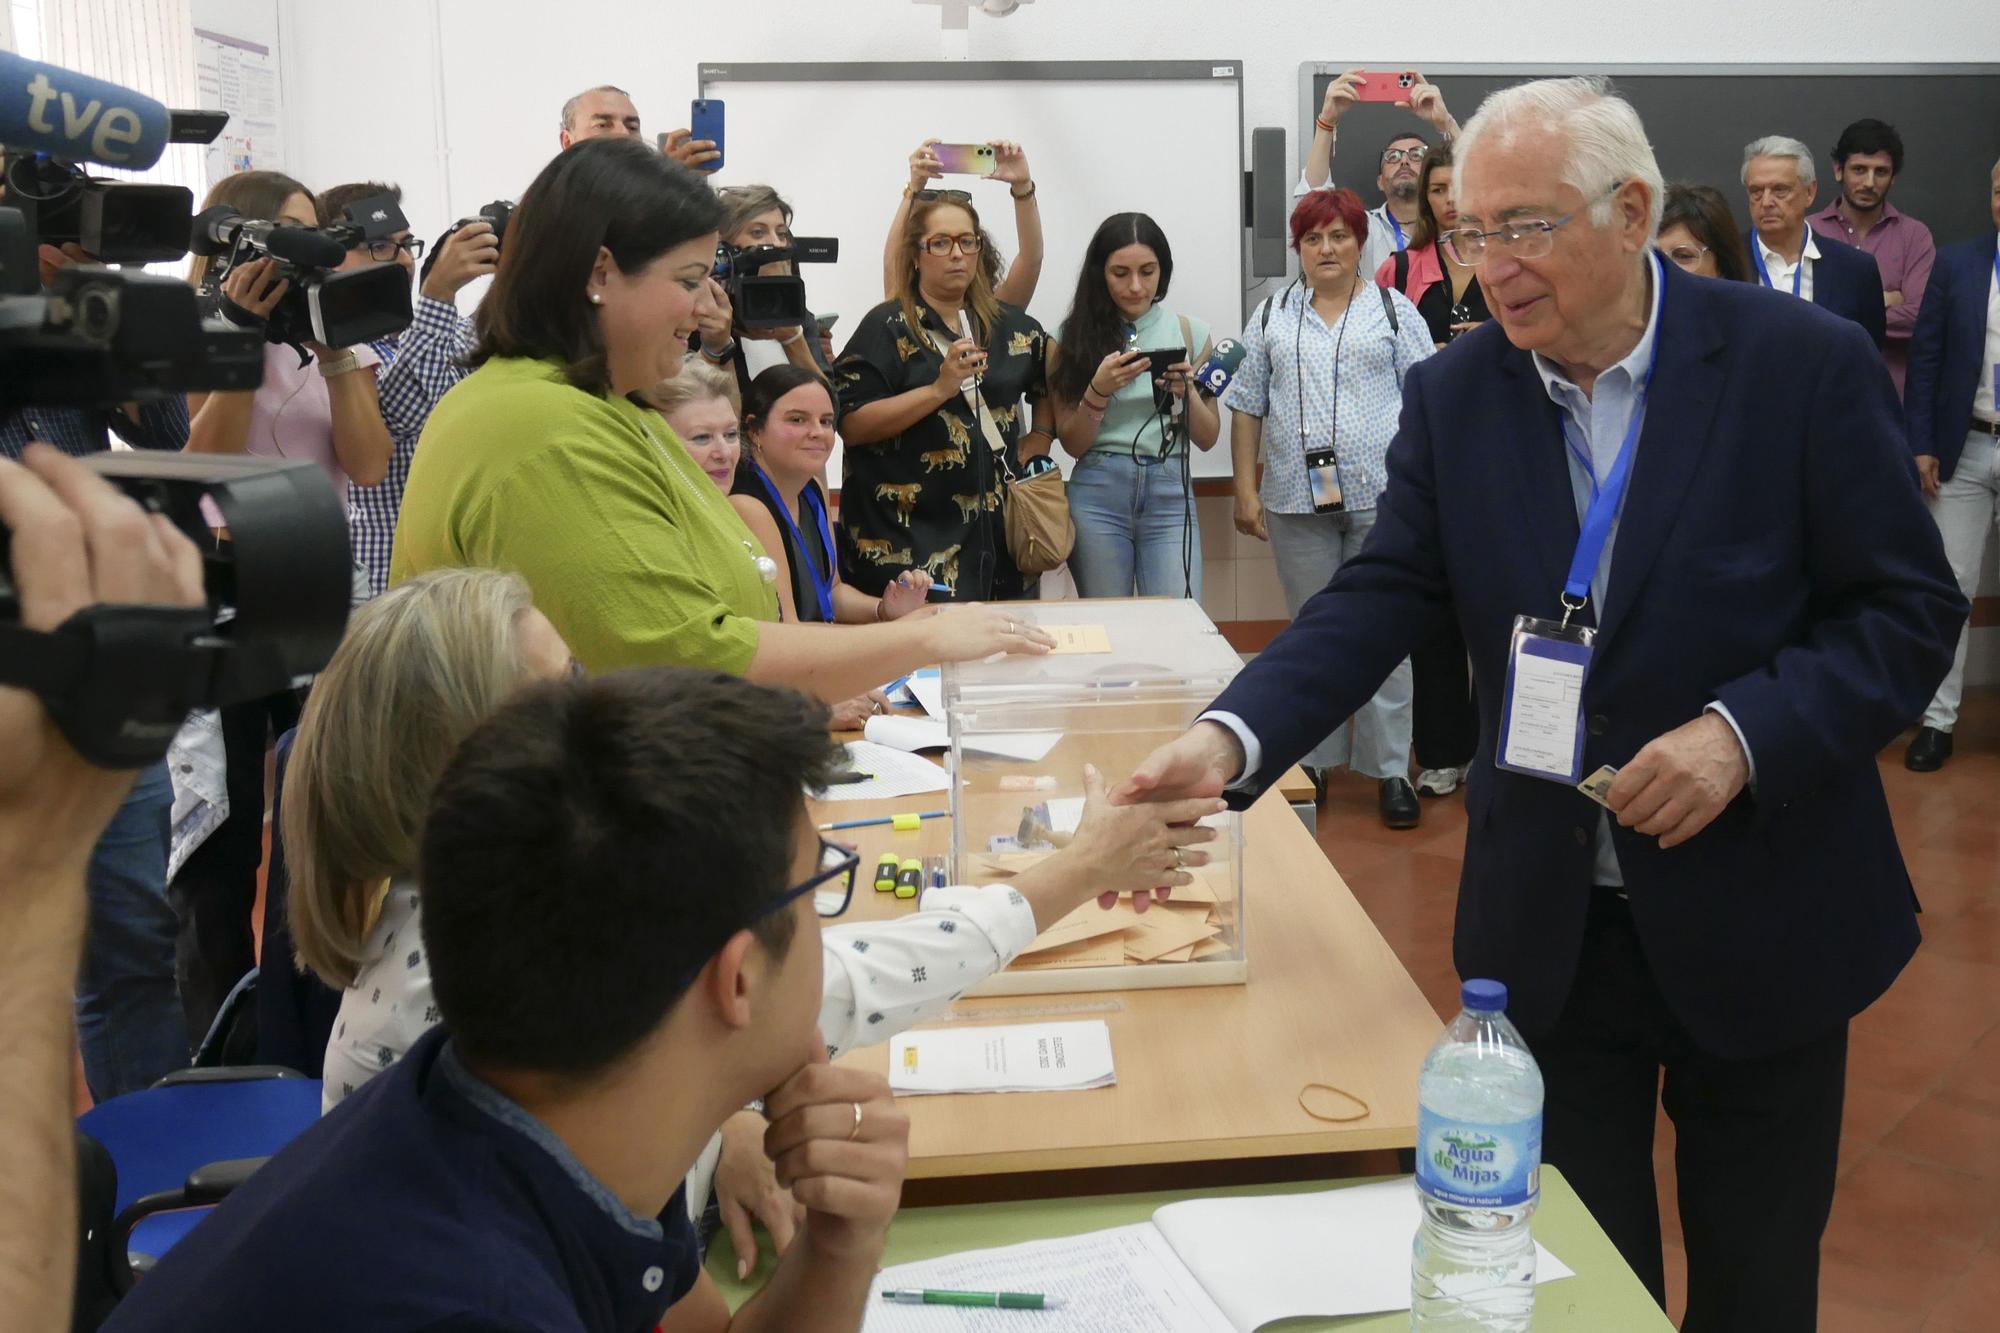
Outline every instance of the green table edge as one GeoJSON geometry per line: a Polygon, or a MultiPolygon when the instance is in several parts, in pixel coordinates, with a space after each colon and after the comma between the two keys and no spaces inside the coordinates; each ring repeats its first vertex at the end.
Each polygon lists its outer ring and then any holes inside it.
{"type": "MultiPolygon", "coordinates": [[[[1145,1221],[1162,1205],[1189,1199],[1297,1194],[1369,1183],[1366,1179],[1343,1180],[904,1209],[892,1224],[883,1261],[885,1267],[971,1250],[1096,1231],[1145,1221]]],[[[1558,1170],[1545,1164],[1541,1177],[1541,1200],[1531,1226],[1536,1238],[1578,1274],[1538,1288],[1533,1330],[1555,1333],[1673,1333],[1673,1328],[1558,1170]]],[[[718,1232],[711,1246],[706,1268],[734,1311],[769,1277],[773,1265],[767,1237],[760,1232],[761,1264],[746,1283],[735,1279],[736,1255],[726,1232],[718,1232]]],[[[1408,1312],[1340,1318],[1286,1320],[1266,1327],[1289,1330],[1341,1330],[1345,1333],[1408,1333],[1408,1312]]]]}

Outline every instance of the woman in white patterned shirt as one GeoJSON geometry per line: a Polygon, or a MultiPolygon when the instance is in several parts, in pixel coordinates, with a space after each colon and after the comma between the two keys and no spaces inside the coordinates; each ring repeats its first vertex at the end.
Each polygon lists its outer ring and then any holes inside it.
{"type": "MultiPolygon", "coordinates": [[[[431,789],[460,741],[522,685],[571,673],[576,665],[555,629],[532,607],[526,584],[512,574],[456,569],[430,572],[397,587],[355,612],[339,650],[314,684],[288,768],[281,830],[290,874],[287,906],[298,962],[344,994],[325,1058],[323,1108],[327,1111],[395,1061],[437,1021],[420,929],[420,890],[414,876],[420,830],[431,789]]],[[[1093,774],[1090,799],[1071,844],[1003,885],[930,888],[915,912],[890,920],[832,926],[822,932],[825,965],[820,1029],[831,1054],[886,1039],[941,1011],[967,989],[1009,964],[1042,930],[1101,893],[1190,883],[1187,868],[1206,863],[1197,845],[1215,835],[1192,821],[1221,807],[1220,801],[1112,808],[1093,774]]],[[[780,1248],[791,1237],[792,1203],[762,1155],[763,1117],[746,1111],[721,1136],[731,1143],[716,1183],[740,1255],[756,1256],[749,1216],[764,1218],[780,1248]]],[[[706,1178],[691,1178],[688,1198],[697,1218],[708,1194],[706,1178]]],[[[712,1143],[695,1176],[711,1171],[721,1146],[712,1143]]]]}
{"type": "MultiPolygon", "coordinates": [[[[1253,311],[1244,333],[1245,357],[1223,399],[1230,412],[1237,530],[1270,543],[1286,602],[1292,616],[1361,550],[1374,526],[1378,499],[1386,485],[1385,455],[1398,427],[1403,379],[1410,366],[1435,352],[1425,321],[1404,294],[1376,286],[1359,267],[1370,218],[1352,190],[1313,190],[1298,201],[1291,218],[1292,243],[1300,258],[1301,278],[1253,311]],[[1264,457],[1261,489],[1257,479],[1260,446],[1264,457]]],[[[1381,815],[1390,828],[1415,827],[1421,816],[1410,780],[1412,670],[1406,660],[1353,719],[1316,747],[1304,762],[1323,791],[1325,770],[1343,766],[1378,780],[1381,815]]]]}

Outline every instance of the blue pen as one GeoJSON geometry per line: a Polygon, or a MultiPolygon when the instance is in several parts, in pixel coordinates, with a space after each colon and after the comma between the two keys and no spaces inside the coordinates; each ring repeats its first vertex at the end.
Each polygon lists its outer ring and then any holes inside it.
{"type": "Polygon", "coordinates": [[[891,824],[899,831],[916,830],[920,821],[949,816],[949,812],[944,810],[917,813],[910,812],[822,824],[817,826],[817,831],[826,832],[891,824]]]}

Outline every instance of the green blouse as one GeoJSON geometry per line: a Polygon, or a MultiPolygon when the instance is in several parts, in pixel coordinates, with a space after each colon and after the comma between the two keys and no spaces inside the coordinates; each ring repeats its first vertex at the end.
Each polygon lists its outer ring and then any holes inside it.
{"type": "Polygon", "coordinates": [[[717,486],[694,464],[662,418],[622,398],[601,398],[570,386],[557,362],[496,358],[469,375],[438,404],[419,439],[396,529],[390,575],[393,584],[433,568],[467,566],[517,571],[578,660],[593,672],[640,665],[696,666],[745,674],[758,642],[757,622],[779,619],[779,597],[756,563],[764,553],[717,486]]]}

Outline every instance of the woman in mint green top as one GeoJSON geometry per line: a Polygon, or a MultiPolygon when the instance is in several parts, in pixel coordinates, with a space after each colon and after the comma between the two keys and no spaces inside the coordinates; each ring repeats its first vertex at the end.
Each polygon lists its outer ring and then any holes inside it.
{"type": "Polygon", "coordinates": [[[1208,325],[1164,305],[1174,267],[1171,252],[1161,228],[1144,213],[1120,213],[1102,223],[1087,248],[1069,316],[1051,353],[1050,389],[1056,408],[1059,441],[1077,460],[1067,487],[1078,538],[1069,565],[1083,596],[1160,596],[1200,598],[1201,559],[1190,466],[1190,448],[1210,449],[1220,436],[1215,402],[1187,392],[1190,373],[1210,351],[1208,325]],[[1179,348],[1180,354],[1156,386],[1147,352],[1179,348]]]}
{"type": "Polygon", "coordinates": [[[634,139],[606,138],[581,141],[551,161],[514,213],[497,279],[479,311],[474,371],[438,404],[419,441],[396,531],[390,579],[397,582],[437,567],[474,566],[516,571],[583,666],[595,671],[641,665],[704,666],[841,701],[923,664],[1010,652],[1046,651],[1046,635],[996,609],[968,608],[871,627],[780,624],[774,565],[645,396],[679,371],[689,336],[721,296],[710,278],[721,208],[704,179],[634,139]]]}

